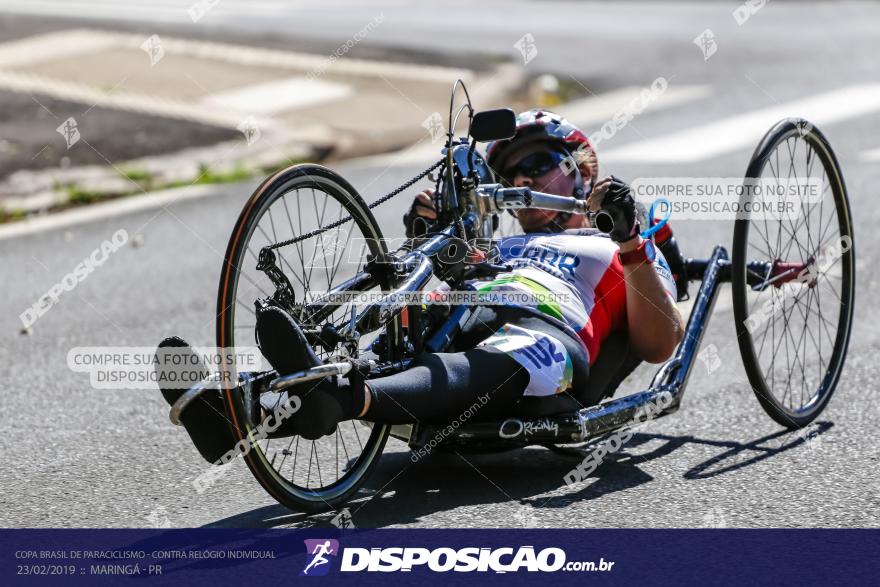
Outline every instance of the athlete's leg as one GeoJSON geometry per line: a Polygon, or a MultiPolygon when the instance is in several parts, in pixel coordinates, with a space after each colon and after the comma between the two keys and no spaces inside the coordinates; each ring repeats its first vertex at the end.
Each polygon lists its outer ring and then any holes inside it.
{"type": "MultiPolygon", "coordinates": [[[[292,404],[294,395],[301,403],[300,407],[280,424],[272,436],[282,437],[297,434],[308,439],[315,439],[333,432],[339,422],[359,418],[385,424],[397,424],[423,422],[447,423],[478,401],[480,405],[479,418],[493,418],[510,413],[511,408],[523,394],[531,379],[528,371],[506,353],[489,346],[456,353],[424,353],[405,371],[365,382],[358,378],[328,378],[317,384],[305,383],[277,396],[274,405],[292,404]]],[[[260,402],[267,410],[267,393],[260,402]]]]}
{"type": "Polygon", "coordinates": [[[479,418],[484,419],[509,415],[512,407],[522,397],[530,379],[529,372],[508,354],[490,346],[454,353],[425,353],[406,371],[386,377],[369,380],[366,384],[369,395],[369,404],[363,416],[366,420],[391,424],[422,422],[435,423],[446,423],[457,417],[476,402],[480,405],[479,418]]]}
{"type": "MultiPolygon", "coordinates": [[[[203,458],[210,463],[218,462],[235,444],[237,440],[233,434],[226,416],[223,398],[219,390],[214,389],[205,391],[188,405],[180,416],[180,421],[203,458]]],[[[173,405],[191,385],[210,374],[209,370],[187,342],[177,337],[168,337],[160,343],[157,349],[154,362],[157,381],[162,395],[169,405],[173,405]]],[[[259,418],[260,406],[254,405],[253,418],[259,418]]]]}
{"type": "MultiPolygon", "coordinates": [[[[363,382],[361,377],[329,378],[317,384],[309,383],[294,387],[277,398],[278,405],[293,404],[293,395],[302,405],[282,423],[275,433],[278,437],[297,434],[311,440],[332,433],[340,421],[358,418],[385,424],[417,423],[448,423],[477,402],[481,406],[475,419],[483,420],[509,416],[523,395],[554,395],[567,389],[581,374],[585,375],[586,367],[573,368],[571,350],[558,337],[569,338],[564,332],[554,332],[543,323],[524,328],[504,322],[504,315],[477,320],[485,332],[464,344],[481,346],[451,353],[424,353],[404,372],[363,382]],[[495,320],[503,327],[495,328],[495,320]]],[[[273,358],[289,353],[287,343],[298,338],[298,326],[286,313],[275,310],[258,314],[257,327],[259,342],[264,354],[280,373],[285,374],[273,358]]]]}

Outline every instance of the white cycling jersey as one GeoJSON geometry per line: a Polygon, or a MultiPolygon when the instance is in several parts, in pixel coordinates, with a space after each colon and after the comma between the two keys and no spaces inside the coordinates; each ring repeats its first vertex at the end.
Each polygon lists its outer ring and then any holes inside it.
{"type": "MultiPolygon", "coordinates": [[[[595,361],[602,343],[612,331],[626,328],[626,289],[622,266],[617,255],[619,248],[608,236],[592,229],[577,229],[554,234],[539,233],[501,238],[497,245],[499,260],[514,265],[514,271],[497,275],[490,280],[471,282],[478,290],[509,294],[515,304],[532,307],[567,323],[576,332],[586,348],[591,365],[595,361]]],[[[562,343],[547,335],[508,325],[482,344],[490,344],[511,353],[533,375],[525,395],[549,395],[566,389],[571,380],[571,361],[562,343]]],[[[670,268],[659,249],[653,265],[670,297],[676,300],[676,287],[670,268]]]]}

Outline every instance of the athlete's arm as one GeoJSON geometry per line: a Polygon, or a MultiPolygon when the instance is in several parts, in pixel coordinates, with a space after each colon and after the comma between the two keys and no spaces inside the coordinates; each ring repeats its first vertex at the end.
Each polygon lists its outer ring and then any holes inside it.
{"type": "MultiPolygon", "coordinates": [[[[644,360],[650,362],[662,362],[670,357],[683,336],[684,329],[682,317],[651,262],[642,262],[623,266],[626,289],[626,303],[629,340],[633,351],[644,360]]],[[[635,250],[642,242],[636,221],[634,201],[626,184],[612,175],[597,182],[588,201],[591,210],[605,209],[614,217],[615,227],[610,236],[619,246],[622,253],[635,250]]]]}
{"type": "Polygon", "coordinates": [[[407,213],[405,213],[403,220],[407,238],[411,238],[424,235],[430,223],[438,218],[433,202],[434,190],[429,188],[424,190],[417,195],[407,213]]]}
{"type": "MultiPolygon", "coordinates": [[[[642,262],[623,266],[626,289],[627,320],[630,344],[634,352],[645,361],[659,363],[669,358],[682,338],[684,330],[683,319],[652,263],[642,262]]],[[[621,253],[636,250],[642,240],[640,236],[620,244],[621,253]]]]}

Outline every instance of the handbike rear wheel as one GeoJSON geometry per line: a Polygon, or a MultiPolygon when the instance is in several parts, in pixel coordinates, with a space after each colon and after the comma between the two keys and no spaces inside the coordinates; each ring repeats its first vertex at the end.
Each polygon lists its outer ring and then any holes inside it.
{"type": "Polygon", "coordinates": [[[804,427],[814,420],[827,405],[838,383],[846,356],[853,318],[855,281],[855,255],[850,208],[842,173],[834,153],[824,135],[809,122],[799,119],[786,119],[774,126],[764,137],[753,154],[746,176],[783,185],[793,177],[804,178],[817,183],[822,195],[815,201],[800,199],[792,215],[761,218],[741,215],[751,196],[746,190],[740,202],[740,216],[735,223],[732,259],[732,282],[733,306],[739,346],[749,382],[764,410],[778,423],[791,429],[804,427]],[[770,265],[772,283],[757,278],[748,261],[767,261],[770,265]]]}
{"type": "MultiPolygon", "coordinates": [[[[370,210],[352,186],[335,172],[319,165],[296,165],[275,173],[260,185],[245,205],[233,229],[226,253],[219,286],[217,316],[217,346],[229,350],[255,345],[255,299],[270,297],[275,287],[264,273],[255,269],[261,247],[309,234],[306,239],[275,250],[278,266],[290,281],[298,302],[306,300],[306,294],[330,289],[362,270],[368,256],[382,262],[388,253],[382,234],[370,210]],[[311,233],[347,218],[351,219],[318,234],[311,233]]],[[[390,426],[374,425],[369,428],[359,421],[342,422],[334,434],[314,441],[295,436],[290,438],[255,440],[256,424],[247,405],[251,405],[250,391],[228,385],[225,390],[227,415],[236,437],[247,440],[250,447],[245,456],[248,466],[260,484],[280,503],[292,509],[314,511],[331,509],[347,500],[355,493],[379,460],[390,430],[390,426]]],[[[347,321],[352,304],[341,304],[320,321],[338,326],[347,321]]],[[[399,317],[386,326],[387,333],[400,332],[399,317]]],[[[327,360],[331,353],[317,345],[313,348],[321,359],[327,360]]],[[[390,286],[378,276],[379,286],[386,291],[390,286]]],[[[371,337],[365,335],[360,341],[368,346],[371,337]]],[[[294,313],[294,318],[301,321],[305,316],[294,313]]]]}

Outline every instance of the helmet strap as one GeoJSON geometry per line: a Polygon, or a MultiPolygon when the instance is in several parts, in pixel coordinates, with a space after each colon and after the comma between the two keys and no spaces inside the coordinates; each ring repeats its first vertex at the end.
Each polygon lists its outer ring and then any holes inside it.
{"type": "Polygon", "coordinates": [[[575,162],[574,170],[575,174],[575,185],[573,191],[572,196],[578,199],[584,199],[586,196],[586,192],[584,188],[584,180],[576,161],[575,162]]]}
{"type": "Polygon", "coordinates": [[[571,217],[571,213],[567,212],[559,212],[542,228],[548,232],[555,233],[561,232],[565,230],[564,224],[566,224],[571,217]]]}

